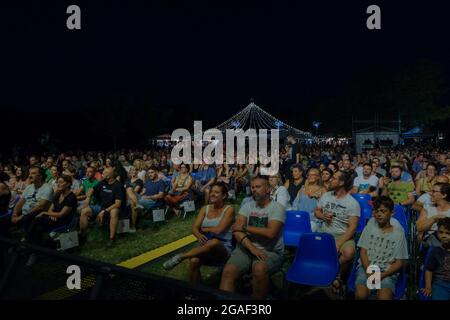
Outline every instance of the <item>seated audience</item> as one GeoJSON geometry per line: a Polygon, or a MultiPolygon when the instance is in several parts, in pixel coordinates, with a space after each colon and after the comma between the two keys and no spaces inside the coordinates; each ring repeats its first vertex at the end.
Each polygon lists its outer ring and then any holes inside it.
{"type": "Polygon", "coordinates": [[[376,224],[373,223],[365,227],[357,244],[360,249],[360,260],[355,283],[356,287],[355,298],[359,300],[369,299],[371,291],[367,286],[367,279],[370,274],[367,269],[371,265],[375,265],[379,267],[381,272],[380,277],[380,289],[376,290],[377,300],[392,300],[395,291],[399,273],[404,266],[408,257],[407,243],[403,229],[392,226],[390,222],[394,212],[394,203],[389,197],[379,197],[374,201],[373,208],[376,224]]]}
{"type": "Polygon", "coordinates": [[[120,210],[123,209],[126,200],[125,191],[122,183],[117,180],[117,172],[112,168],[105,168],[103,172],[103,180],[90,190],[84,203],[81,211],[80,222],[80,236],[82,240],[84,240],[88,226],[89,220],[92,217],[96,218],[97,223],[102,224],[109,218],[109,239],[108,246],[113,246],[115,243],[115,239],[119,218],[120,210]],[[96,199],[93,205],[91,204],[91,200],[92,196],[96,199]]]}
{"type": "Polygon", "coordinates": [[[163,267],[168,271],[180,263],[184,260],[189,260],[188,278],[190,282],[195,283],[201,279],[200,268],[202,264],[211,265],[223,265],[228,259],[233,248],[231,226],[233,224],[235,215],[233,206],[225,204],[228,194],[228,190],[225,184],[221,182],[217,182],[211,186],[210,204],[201,208],[192,229],[192,233],[198,240],[199,246],[185,253],[178,254],[164,263],[163,267]]]}
{"type": "Polygon", "coordinates": [[[305,180],[303,177],[303,169],[301,165],[299,164],[295,164],[291,166],[291,178],[290,178],[285,181],[284,187],[288,190],[289,196],[289,201],[290,205],[293,205],[293,203],[299,191],[303,186],[305,182],[305,180]]]}
{"type": "Polygon", "coordinates": [[[434,185],[431,194],[431,199],[434,205],[425,207],[422,210],[416,223],[418,235],[417,234],[418,240],[422,240],[422,243],[427,246],[438,246],[440,243],[435,233],[437,229],[437,222],[446,217],[450,217],[450,183],[443,184],[439,183],[434,185]]]}
{"type": "Polygon", "coordinates": [[[180,164],[180,172],[178,176],[172,181],[172,188],[169,192],[164,199],[168,205],[175,213],[178,217],[180,214],[180,203],[185,200],[189,198],[191,189],[193,184],[193,180],[189,173],[189,164],[180,164]]]}
{"type": "Polygon", "coordinates": [[[279,173],[277,174],[269,177],[270,195],[271,200],[277,202],[282,205],[285,209],[290,208],[290,197],[288,192],[286,188],[282,185],[281,176],[279,173]]]}
{"type": "Polygon", "coordinates": [[[365,163],[362,167],[362,174],[357,176],[354,180],[352,192],[354,194],[358,193],[361,194],[369,194],[373,198],[378,195],[378,178],[373,174],[372,169],[373,171],[371,164],[365,163]]]}
{"type": "Polygon", "coordinates": [[[353,239],[358,223],[360,215],[360,207],[357,201],[349,193],[352,187],[352,177],[349,172],[340,170],[333,175],[331,182],[331,191],[324,194],[320,199],[315,210],[315,216],[323,222],[317,231],[328,233],[334,236],[336,243],[336,249],[339,254],[340,274],[333,284],[333,292],[338,293],[341,286],[341,280],[349,270],[355,253],[355,243],[353,239]]]}
{"type": "Polygon", "coordinates": [[[252,276],[253,297],[257,299],[266,299],[269,287],[269,276],[281,267],[284,258],[284,245],[282,233],[282,229],[286,218],[285,214],[285,210],[282,205],[270,199],[270,189],[267,177],[259,175],[251,178],[251,188],[254,201],[249,202],[240,209],[239,214],[236,221],[232,227],[233,234],[237,243],[237,247],[232,252],[223,270],[220,286],[221,290],[233,292],[235,288],[236,281],[245,273],[251,272],[252,276]]]}
{"type": "Polygon", "coordinates": [[[63,174],[62,176],[58,178],[57,184],[58,188],[52,203],[49,209],[38,214],[31,224],[27,231],[26,237],[27,241],[33,244],[42,245],[46,245],[43,235],[52,230],[61,226],[68,225],[72,220],[76,212],[77,206],[77,199],[71,189],[72,178],[63,174]]]}
{"type": "Polygon", "coordinates": [[[205,163],[204,163],[201,168],[196,174],[195,183],[192,189],[196,194],[202,196],[204,199],[204,203],[205,205],[209,203],[209,195],[210,189],[212,184],[216,182],[216,172],[213,167],[205,163]]]}
{"type": "Polygon", "coordinates": [[[422,293],[426,296],[430,297],[431,295],[432,300],[450,300],[450,276],[449,272],[450,268],[450,218],[448,217],[439,220],[437,234],[441,244],[440,246],[433,247],[428,260],[424,267],[425,269],[425,288],[422,288],[422,293]]]}

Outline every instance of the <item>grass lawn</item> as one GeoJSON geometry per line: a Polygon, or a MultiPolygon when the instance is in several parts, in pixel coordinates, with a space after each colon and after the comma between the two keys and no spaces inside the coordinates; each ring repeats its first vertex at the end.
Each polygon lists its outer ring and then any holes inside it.
{"type": "Polygon", "coordinates": [[[155,223],[149,223],[149,226],[144,229],[138,229],[136,233],[132,234],[122,234],[117,237],[116,246],[107,249],[106,244],[108,237],[106,227],[100,228],[94,227],[90,228],[88,235],[88,240],[85,245],[74,252],[82,256],[109,263],[116,264],[139,255],[146,252],[177,240],[191,234],[191,227],[197,214],[191,213],[184,219],[175,217],[164,222],[155,223]]]}
{"type": "MultiPolygon", "coordinates": [[[[192,225],[198,213],[198,209],[195,213],[189,213],[185,219],[173,217],[164,222],[152,223],[150,217],[142,222],[146,226],[142,229],[138,229],[136,233],[132,234],[122,234],[117,237],[116,245],[112,248],[107,248],[106,243],[108,239],[107,231],[106,227],[99,228],[94,226],[89,229],[88,236],[88,240],[86,244],[74,251],[75,254],[101,261],[109,263],[116,264],[167,244],[187,236],[191,234],[192,225]]],[[[157,262],[148,270],[153,273],[161,274],[163,261],[157,262]]],[[[234,203],[236,213],[240,205],[234,203]]],[[[242,195],[235,203],[240,203],[243,197],[242,195]]],[[[176,269],[186,269],[179,265],[176,269]]],[[[147,271],[147,268],[142,269],[147,271]]]]}

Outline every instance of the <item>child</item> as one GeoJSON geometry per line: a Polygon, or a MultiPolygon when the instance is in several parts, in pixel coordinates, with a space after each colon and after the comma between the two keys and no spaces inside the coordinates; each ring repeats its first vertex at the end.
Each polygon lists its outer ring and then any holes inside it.
{"type": "Polygon", "coordinates": [[[394,211],[394,202],[389,197],[381,196],[374,201],[374,208],[373,212],[375,223],[369,223],[363,231],[358,244],[360,248],[360,263],[356,278],[356,287],[355,298],[358,300],[368,299],[371,292],[367,285],[367,280],[370,275],[367,271],[367,268],[372,265],[378,266],[380,270],[380,288],[377,292],[377,300],[391,300],[395,291],[398,274],[404,265],[404,260],[408,259],[407,244],[403,229],[392,226],[390,220],[394,211]]]}
{"type": "Polygon", "coordinates": [[[438,237],[441,242],[441,246],[430,248],[431,252],[428,261],[425,266],[426,271],[425,274],[425,288],[421,289],[425,296],[431,296],[433,300],[450,300],[450,217],[442,218],[438,223],[438,229],[437,233],[438,237]]]}

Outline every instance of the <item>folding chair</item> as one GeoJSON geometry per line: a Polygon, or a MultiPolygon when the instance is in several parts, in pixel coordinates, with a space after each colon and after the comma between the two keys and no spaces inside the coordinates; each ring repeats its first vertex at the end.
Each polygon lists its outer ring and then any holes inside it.
{"type": "Polygon", "coordinates": [[[300,238],[303,233],[311,233],[311,227],[310,216],[308,212],[302,211],[286,211],[286,219],[283,232],[284,242],[285,246],[291,246],[298,247],[300,238]]]}

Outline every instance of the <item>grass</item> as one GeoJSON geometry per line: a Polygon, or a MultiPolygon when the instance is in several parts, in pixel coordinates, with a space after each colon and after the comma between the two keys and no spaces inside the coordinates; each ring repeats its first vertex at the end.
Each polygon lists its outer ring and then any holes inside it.
{"type": "Polygon", "coordinates": [[[82,256],[109,263],[116,264],[139,255],[146,252],[177,240],[191,234],[191,228],[197,214],[190,213],[185,219],[179,218],[173,218],[164,222],[154,223],[150,223],[148,227],[144,229],[138,229],[136,233],[132,234],[122,234],[117,237],[116,245],[111,248],[106,248],[106,244],[108,237],[106,227],[101,228],[93,227],[88,234],[88,241],[75,253],[82,256]]]}
{"type": "MultiPolygon", "coordinates": [[[[191,234],[192,225],[198,213],[198,209],[196,212],[187,214],[186,219],[173,217],[163,222],[154,223],[148,220],[152,218],[144,219],[142,224],[147,227],[143,229],[138,229],[136,233],[132,234],[122,234],[117,237],[116,245],[111,248],[106,248],[108,237],[106,227],[99,228],[93,227],[89,229],[88,240],[83,246],[73,252],[82,256],[109,263],[116,264],[172,242],[191,234]]],[[[163,261],[161,263],[155,262],[155,266],[151,266],[150,272],[157,274],[163,273],[162,265],[163,261]]],[[[240,203],[244,196],[239,196],[235,203],[240,203]]],[[[181,266],[176,269],[186,269],[185,271],[181,271],[182,275],[188,269],[181,266]]],[[[233,204],[237,213],[239,205],[233,204]]],[[[180,274],[175,278],[182,279],[180,274]]],[[[142,269],[147,271],[147,268],[142,269]]]]}

